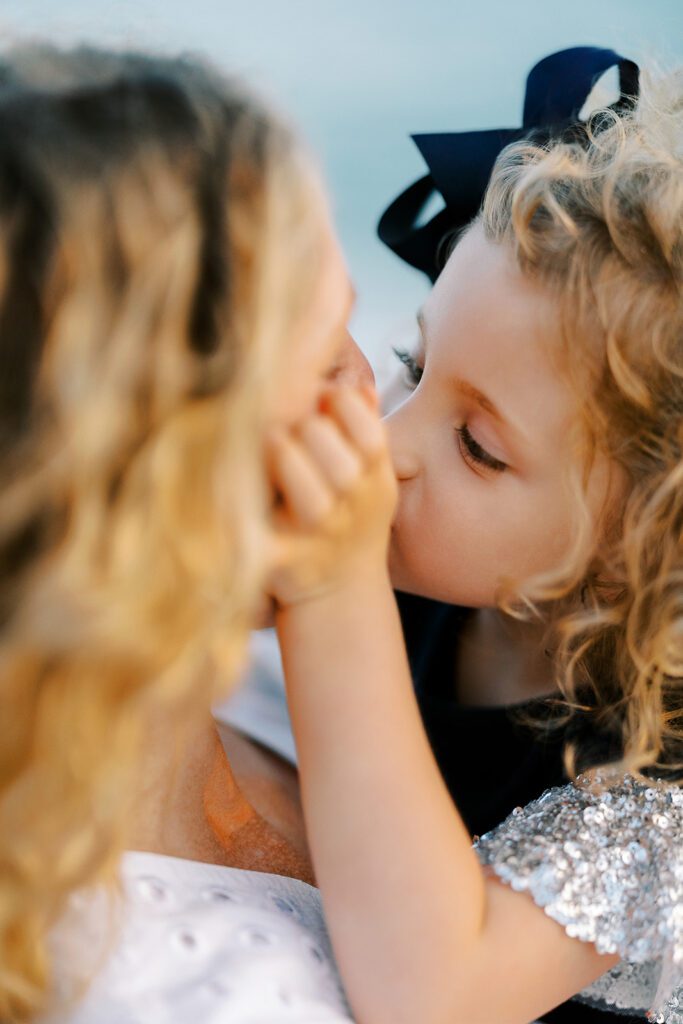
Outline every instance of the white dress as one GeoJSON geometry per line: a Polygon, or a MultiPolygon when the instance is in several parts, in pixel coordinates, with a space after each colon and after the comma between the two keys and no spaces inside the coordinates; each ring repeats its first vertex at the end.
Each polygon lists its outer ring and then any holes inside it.
{"type": "Polygon", "coordinates": [[[122,864],[123,900],[114,905],[112,918],[105,891],[74,895],[69,910],[51,936],[60,1009],[41,1018],[42,1024],[349,1024],[351,1019],[341,988],[324,924],[319,894],[315,888],[294,879],[139,852],[125,853],[122,864]],[[95,978],[80,999],[79,986],[88,978],[95,978]],[[114,935],[114,944],[107,949],[107,936],[114,935]]]}

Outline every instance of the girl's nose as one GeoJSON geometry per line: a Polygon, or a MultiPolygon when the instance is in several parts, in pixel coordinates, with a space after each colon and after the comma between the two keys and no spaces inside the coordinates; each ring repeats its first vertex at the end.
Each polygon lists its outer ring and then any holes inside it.
{"type": "Polygon", "coordinates": [[[419,471],[419,459],[414,431],[410,429],[409,419],[406,415],[406,406],[410,403],[405,403],[387,417],[384,421],[388,432],[389,442],[395,472],[399,481],[406,481],[416,476],[419,471]]]}

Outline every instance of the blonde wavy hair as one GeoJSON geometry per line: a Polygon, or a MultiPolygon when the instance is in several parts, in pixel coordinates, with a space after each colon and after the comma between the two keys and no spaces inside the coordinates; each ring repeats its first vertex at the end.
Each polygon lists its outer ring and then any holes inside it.
{"type": "Polygon", "coordinates": [[[158,711],[182,720],[193,706],[208,707],[217,676],[235,672],[262,580],[266,494],[262,465],[263,411],[285,355],[285,339],[313,290],[322,235],[320,213],[311,196],[318,182],[291,131],[246,92],[200,63],[88,50],[65,52],[35,46],[0,58],[0,478],[3,496],[0,514],[0,1019],[26,1022],[44,1005],[51,978],[47,936],[73,889],[115,876],[140,759],[143,722],[158,711]]]}
{"type": "MultiPolygon", "coordinates": [[[[559,361],[572,382],[582,412],[572,442],[582,468],[569,481],[576,499],[576,538],[562,565],[515,588],[511,583],[501,605],[514,613],[541,611],[548,621],[559,686],[571,709],[585,711],[598,731],[611,738],[620,768],[677,777],[683,762],[683,70],[643,78],[640,100],[621,112],[605,109],[594,115],[586,128],[542,144],[529,141],[508,147],[497,161],[480,217],[488,239],[510,246],[523,273],[543,282],[558,298],[562,339],[559,361]],[[619,467],[627,486],[618,506],[610,509],[596,532],[585,497],[588,475],[598,452],[619,467]]],[[[568,768],[572,773],[591,764],[591,752],[575,742],[568,749],[568,768]]]]}

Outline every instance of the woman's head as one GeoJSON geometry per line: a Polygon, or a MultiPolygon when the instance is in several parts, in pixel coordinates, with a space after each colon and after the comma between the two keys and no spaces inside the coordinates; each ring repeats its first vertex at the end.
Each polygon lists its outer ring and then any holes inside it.
{"type": "Polygon", "coordinates": [[[121,843],[145,717],[208,706],[218,667],[229,676],[238,662],[261,582],[266,491],[260,447],[268,420],[301,414],[343,346],[348,284],[327,219],[322,191],[293,134],[241,88],[197,63],[83,50],[71,53],[32,48],[2,59],[0,76],[0,473],[3,501],[0,517],[0,720],[0,1018],[24,1019],[40,1002],[48,974],[42,937],[68,890],[113,865],[121,843]],[[306,350],[306,374],[295,407],[280,410],[282,383],[301,346],[306,350]],[[321,300],[324,308],[314,321],[308,314],[321,300]]]}
{"type": "Polygon", "coordinates": [[[588,137],[539,146],[530,143],[511,146],[498,160],[479,220],[459,242],[424,310],[425,374],[416,392],[394,416],[398,469],[405,474],[393,551],[398,585],[467,604],[540,604],[557,629],[559,681],[568,689],[592,687],[604,721],[623,725],[629,758],[635,766],[654,763],[674,737],[683,666],[682,618],[683,522],[683,80],[675,74],[645,86],[637,110],[621,117],[607,111],[593,120],[588,137]],[[525,436],[519,439],[454,378],[464,378],[488,396],[525,436]],[[438,450],[434,434],[419,440],[423,424],[437,420],[440,411],[449,435],[438,450]],[[431,575],[443,585],[434,593],[428,588],[431,575]],[[490,466],[475,461],[483,448],[490,466]],[[430,368],[431,351],[440,362],[430,368]]]}

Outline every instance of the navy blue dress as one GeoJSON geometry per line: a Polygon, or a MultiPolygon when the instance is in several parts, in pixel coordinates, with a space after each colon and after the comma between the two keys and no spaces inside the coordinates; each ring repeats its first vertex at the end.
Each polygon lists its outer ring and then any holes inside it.
{"type": "MultiPolygon", "coordinates": [[[[546,714],[542,700],[510,707],[475,707],[459,705],[456,699],[453,670],[458,634],[468,614],[468,610],[405,594],[397,594],[418,703],[432,748],[445,782],[471,834],[477,836],[485,834],[505,819],[515,807],[526,805],[551,787],[566,785],[568,780],[563,767],[563,752],[568,732],[547,732],[523,721],[519,711],[534,711],[537,717],[546,714]]],[[[644,1019],[599,1010],[570,1000],[542,1017],[544,1024],[633,1024],[644,1019]]],[[[576,718],[572,725],[573,735],[580,735],[582,750],[588,750],[590,760],[597,764],[612,760],[618,752],[609,738],[592,736],[586,722],[576,718]]]]}

